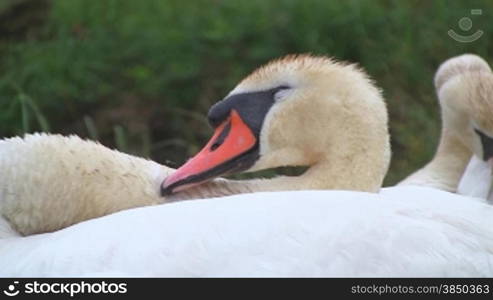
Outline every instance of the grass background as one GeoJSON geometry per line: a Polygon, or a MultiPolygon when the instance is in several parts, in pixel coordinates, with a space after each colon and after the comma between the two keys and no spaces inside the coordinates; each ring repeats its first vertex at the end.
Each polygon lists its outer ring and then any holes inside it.
{"type": "Polygon", "coordinates": [[[205,118],[208,108],[223,97],[242,78],[255,68],[273,58],[290,53],[306,52],[331,55],[341,59],[357,62],[365,68],[383,90],[389,107],[393,152],[393,161],[385,184],[393,184],[431,159],[439,137],[440,125],[438,107],[432,84],[433,74],[440,62],[452,56],[467,52],[479,54],[491,62],[493,51],[493,1],[362,0],[358,1],[296,0],[190,0],[1,0],[0,5],[0,138],[38,131],[78,135],[101,141],[105,145],[176,167],[197,151],[211,134],[205,118]],[[480,29],[486,33],[474,43],[459,43],[446,35],[449,28],[466,35],[480,29]],[[462,31],[457,24],[461,17],[470,17],[474,25],[469,32],[462,31]],[[482,9],[482,16],[471,16],[471,9],[482,9]]]}

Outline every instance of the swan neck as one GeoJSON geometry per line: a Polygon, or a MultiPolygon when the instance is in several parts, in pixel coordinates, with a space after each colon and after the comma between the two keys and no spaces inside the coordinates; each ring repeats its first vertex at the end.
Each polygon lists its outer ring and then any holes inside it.
{"type": "Polygon", "coordinates": [[[434,157],[425,167],[411,175],[399,184],[406,185],[419,185],[432,187],[455,193],[457,190],[459,182],[472,155],[472,152],[465,146],[457,135],[455,135],[445,128],[442,132],[440,142],[434,157]]]}

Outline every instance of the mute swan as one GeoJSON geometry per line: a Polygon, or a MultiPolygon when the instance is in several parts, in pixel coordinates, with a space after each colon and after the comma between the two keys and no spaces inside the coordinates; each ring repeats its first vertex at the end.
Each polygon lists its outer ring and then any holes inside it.
{"type": "MultiPolygon", "coordinates": [[[[460,180],[465,173],[465,169],[473,154],[482,160],[491,162],[493,155],[493,75],[489,66],[483,59],[475,55],[465,54],[448,60],[440,66],[435,76],[435,85],[442,113],[442,132],[440,142],[434,158],[423,168],[402,181],[399,185],[416,185],[433,187],[451,192],[457,192],[460,180]]],[[[488,186],[491,182],[486,178],[482,178],[488,186]]],[[[460,190],[468,189],[463,186],[460,190]]]]}
{"type": "Polygon", "coordinates": [[[56,230],[78,222],[133,207],[156,204],[176,200],[201,198],[251,192],[314,189],[337,189],[378,192],[389,165],[390,151],[386,107],[380,92],[362,70],[352,65],[336,62],[330,58],[305,55],[294,55],[273,61],[255,71],[236,86],[226,98],[212,107],[208,116],[215,132],[211,140],[199,154],[166,178],[160,189],[166,198],[159,198],[159,185],[172,170],[155,163],[110,150],[100,145],[73,137],[37,135],[0,141],[0,175],[2,179],[0,193],[0,212],[16,230],[25,235],[56,230]],[[310,166],[301,176],[237,181],[220,179],[182,192],[177,192],[225,173],[260,170],[281,166],[310,166]]]}
{"type": "MultiPolygon", "coordinates": [[[[351,191],[318,191],[264,192],[174,203],[128,210],[78,224],[56,232],[24,237],[0,239],[0,276],[81,276],[103,274],[122,274],[133,276],[400,276],[493,276],[493,230],[491,226],[493,207],[476,198],[470,198],[426,187],[402,186],[383,189],[378,193],[351,191]]],[[[337,103],[348,113],[353,108],[336,98],[330,98],[337,103]]],[[[356,145],[360,135],[346,137],[350,141],[344,145],[356,145]]],[[[163,184],[166,193],[174,189],[169,181],[163,184]]],[[[283,132],[279,130],[271,139],[284,139],[283,132]]],[[[308,125],[317,124],[318,120],[306,117],[308,125]]],[[[370,119],[379,115],[370,110],[366,117],[370,119]]],[[[302,138],[313,136],[307,127],[302,138]]],[[[385,157],[388,153],[383,146],[380,156],[385,157]]],[[[382,133],[382,140],[387,142],[386,129],[382,133]]],[[[182,182],[181,187],[197,182],[182,182]]],[[[177,192],[175,196],[186,193],[187,189],[177,192]]],[[[181,181],[176,175],[169,180],[181,181]]],[[[304,111],[297,107],[290,112],[304,111]]],[[[351,164],[349,156],[344,162],[351,164]]],[[[340,126],[339,131],[348,129],[340,126]]]]}

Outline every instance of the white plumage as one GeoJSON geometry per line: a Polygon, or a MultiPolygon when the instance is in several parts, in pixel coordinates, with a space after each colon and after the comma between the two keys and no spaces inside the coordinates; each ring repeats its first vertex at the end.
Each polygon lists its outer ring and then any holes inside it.
{"type": "Polygon", "coordinates": [[[464,197],[428,188],[414,187],[385,188],[380,194],[340,191],[308,191],[247,194],[134,209],[78,224],[57,232],[27,237],[0,240],[0,276],[80,276],[112,273],[116,276],[452,276],[493,276],[493,229],[492,222],[493,208],[479,199],[464,197]]]}
{"type": "Polygon", "coordinates": [[[463,195],[481,198],[486,199],[491,203],[493,203],[493,194],[491,189],[493,185],[492,170],[491,166],[489,163],[479,159],[477,156],[473,156],[468,164],[464,173],[458,186],[457,193],[463,195]]]}

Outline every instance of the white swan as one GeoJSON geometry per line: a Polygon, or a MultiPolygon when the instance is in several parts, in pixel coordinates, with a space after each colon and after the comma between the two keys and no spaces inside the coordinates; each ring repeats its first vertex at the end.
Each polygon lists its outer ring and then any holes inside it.
{"type": "Polygon", "coordinates": [[[491,180],[484,178],[475,182],[471,181],[471,176],[475,178],[485,173],[479,169],[476,159],[480,159],[484,161],[492,161],[493,151],[493,99],[491,95],[493,91],[493,75],[489,66],[483,59],[475,55],[467,54],[449,59],[440,66],[435,76],[435,85],[442,113],[442,132],[440,142],[434,158],[423,168],[402,181],[399,185],[414,185],[427,186],[457,193],[461,178],[466,174],[468,179],[463,181],[460,188],[460,193],[486,198],[484,190],[491,184],[491,180]],[[473,161],[474,165],[465,171],[473,153],[475,157],[473,161]],[[478,185],[484,186],[478,189],[478,185]]]}
{"type": "MultiPolygon", "coordinates": [[[[123,274],[127,276],[437,276],[493,276],[493,229],[491,225],[493,207],[476,198],[465,197],[426,187],[404,186],[384,189],[379,194],[353,191],[307,191],[246,194],[133,209],[81,223],[53,233],[0,240],[0,276],[78,276],[101,274],[123,274]]],[[[356,96],[349,103],[365,103],[375,90],[368,82],[363,86],[370,87],[367,92],[352,94],[351,80],[346,82],[347,93],[317,93],[321,95],[342,95],[325,99],[333,104],[334,111],[321,108],[324,101],[316,101],[316,110],[325,112],[342,126],[333,125],[343,137],[325,145],[337,155],[336,149],[354,147],[333,163],[340,168],[346,165],[351,170],[358,168],[351,163],[366,163],[357,155],[373,151],[358,142],[366,139],[363,132],[352,130],[352,123],[337,115],[344,113],[354,117],[356,129],[359,124],[356,111],[363,105],[345,105],[350,95],[356,96]]],[[[322,121],[302,113],[314,111],[303,106],[310,106],[313,102],[296,99],[296,90],[292,90],[278,103],[283,103],[267,123],[271,129],[278,115],[288,125],[289,121],[307,126],[289,126],[293,132],[298,127],[303,129],[302,142],[321,138],[313,132],[324,132],[330,136],[334,131],[310,131],[310,126],[321,126],[322,121]]],[[[381,164],[369,174],[348,173],[340,169],[342,177],[351,174],[354,178],[336,179],[337,173],[332,169],[332,177],[323,177],[328,181],[335,180],[344,187],[353,179],[355,187],[361,187],[357,181],[385,173],[388,150],[385,143],[378,148],[381,164]]],[[[281,126],[271,134],[263,135],[264,139],[280,140],[294,149],[308,149],[301,143],[287,140],[295,135],[283,132],[281,126]]],[[[374,124],[372,119],[382,117],[366,106],[365,123],[374,124]]],[[[297,78],[307,86],[318,77],[309,72],[297,78]]],[[[163,185],[165,190],[182,179],[176,175],[163,185]]],[[[372,181],[379,186],[365,184],[369,191],[377,190],[382,181],[380,177],[372,181]]],[[[387,142],[387,129],[382,127],[379,132],[381,141],[387,142]]],[[[250,186],[259,186],[272,181],[249,181],[250,186]]],[[[329,83],[322,83],[329,89],[339,89],[341,85],[329,83]]],[[[256,83],[262,90],[269,87],[260,80],[256,83]]],[[[298,74],[297,69],[283,69],[290,74],[298,74]]],[[[259,163],[263,160],[261,146],[259,163]]],[[[317,152],[321,148],[307,148],[317,152]]]]}
{"type": "Polygon", "coordinates": [[[211,197],[251,192],[314,189],[339,189],[378,192],[389,165],[390,153],[386,107],[379,91],[361,70],[352,65],[338,63],[328,58],[299,55],[276,60],[258,69],[240,83],[226,98],[215,105],[209,112],[209,120],[215,128],[215,133],[211,140],[199,154],[167,178],[162,187],[165,198],[159,196],[160,184],[171,170],[155,163],[110,150],[100,145],[73,137],[37,135],[0,141],[0,212],[17,231],[25,235],[56,230],[78,222],[133,207],[156,204],[174,200],[211,197]],[[280,166],[310,166],[305,173],[296,177],[281,177],[240,181],[217,180],[193,189],[189,187],[225,173],[265,169],[280,166]],[[175,193],[186,188],[185,192],[175,193]]]}

